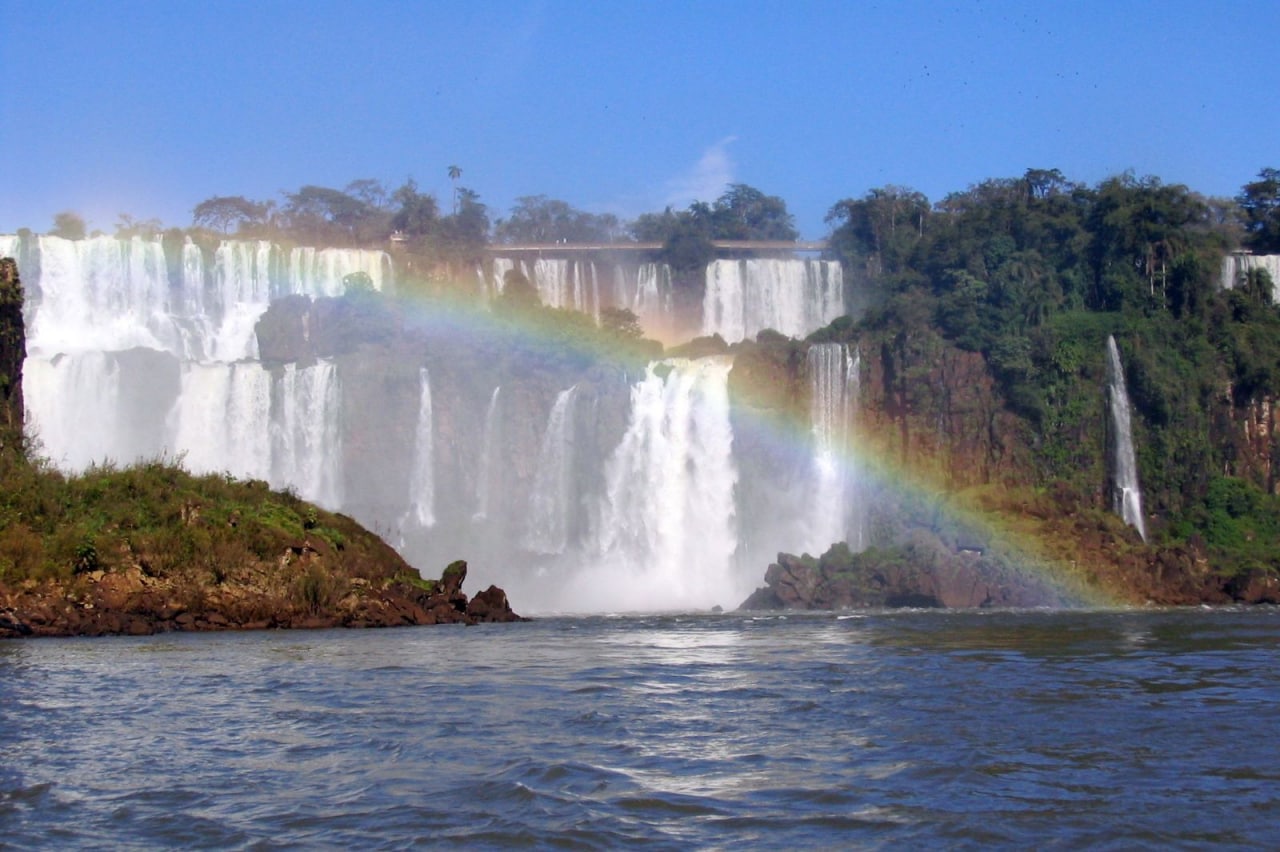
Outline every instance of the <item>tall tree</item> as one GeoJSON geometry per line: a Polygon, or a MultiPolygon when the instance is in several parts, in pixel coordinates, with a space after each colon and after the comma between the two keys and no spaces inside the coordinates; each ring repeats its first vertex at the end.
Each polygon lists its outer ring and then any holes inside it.
{"type": "Polygon", "coordinates": [[[242,196],[215,196],[199,203],[193,210],[193,226],[205,228],[224,234],[246,231],[265,224],[272,207],[271,202],[253,202],[242,196]]]}
{"type": "Polygon", "coordinates": [[[794,217],[788,211],[785,201],[777,196],[770,196],[751,186],[739,183],[730,185],[709,210],[713,239],[764,240],[794,241],[799,237],[794,225],[794,217]]]}
{"type": "Polygon", "coordinates": [[[77,213],[73,211],[64,211],[54,215],[54,226],[50,233],[52,235],[75,240],[84,239],[86,232],[86,224],[83,218],[77,213]]]}
{"type": "Polygon", "coordinates": [[[415,181],[411,177],[392,193],[392,203],[397,208],[391,219],[392,228],[409,237],[423,237],[431,233],[437,226],[439,219],[439,212],[436,200],[432,195],[419,192],[415,181]]]}
{"type": "Polygon", "coordinates": [[[1257,253],[1280,253],[1280,170],[1273,168],[1264,168],[1259,172],[1258,180],[1245,185],[1236,200],[1240,207],[1247,235],[1245,245],[1257,253]]]}
{"type": "Polygon", "coordinates": [[[509,217],[498,221],[495,226],[495,237],[499,242],[512,243],[612,242],[619,229],[617,217],[610,214],[592,214],[575,208],[563,201],[551,199],[544,195],[519,197],[509,217]]]}
{"type": "Polygon", "coordinates": [[[453,214],[457,215],[459,207],[459,195],[457,182],[463,174],[462,169],[456,165],[450,165],[447,170],[448,177],[453,184],[453,214]]]}

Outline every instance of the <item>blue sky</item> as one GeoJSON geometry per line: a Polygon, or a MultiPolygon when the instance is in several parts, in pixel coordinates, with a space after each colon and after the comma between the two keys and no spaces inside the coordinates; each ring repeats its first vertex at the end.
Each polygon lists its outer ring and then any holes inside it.
{"type": "Polygon", "coordinates": [[[716,198],[728,182],[746,183],[786,200],[805,238],[825,235],[824,215],[834,202],[889,183],[914,187],[934,200],[986,178],[1018,176],[1029,167],[1058,169],[1088,184],[1130,168],[1213,195],[1233,195],[1264,166],[1280,166],[1280,60],[1269,44],[1280,26],[1278,2],[633,2],[192,2],[0,0],[0,232],[49,229],[55,212],[76,209],[96,227],[111,231],[119,213],[186,227],[194,205],[215,194],[266,200],[309,183],[340,188],[356,178],[378,178],[393,188],[410,175],[447,204],[451,164],[499,217],[522,195],[545,194],[588,210],[624,216],[716,198]]]}

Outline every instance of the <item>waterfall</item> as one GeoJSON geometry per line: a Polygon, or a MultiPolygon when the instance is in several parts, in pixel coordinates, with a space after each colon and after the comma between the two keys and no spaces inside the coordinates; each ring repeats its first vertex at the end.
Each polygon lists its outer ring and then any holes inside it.
{"type": "Polygon", "coordinates": [[[184,465],[194,473],[228,473],[237,477],[270,480],[272,475],[271,406],[271,376],[260,364],[245,362],[232,364],[183,364],[180,391],[168,418],[171,449],[184,456],[184,465]]]}
{"type": "Polygon", "coordinates": [[[208,348],[209,359],[230,362],[242,358],[256,358],[258,353],[255,329],[257,321],[267,309],[271,296],[274,247],[267,241],[250,242],[223,241],[214,253],[213,291],[214,309],[211,319],[212,330],[208,348]]]}
{"type": "Polygon", "coordinates": [[[278,401],[273,419],[272,440],[274,471],[272,482],[276,487],[292,487],[303,498],[335,510],[341,504],[341,472],[340,393],[335,366],[332,362],[321,361],[308,368],[286,365],[277,385],[278,401]]]}
{"type": "Polygon", "coordinates": [[[136,237],[126,240],[104,237],[76,241],[50,236],[35,237],[39,259],[39,280],[26,280],[27,287],[36,287],[41,295],[38,306],[28,318],[27,345],[33,355],[93,351],[113,351],[141,347],[184,353],[183,341],[170,309],[167,270],[162,244],[136,237]]]}
{"type": "Polygon", "coordinates": [[[24,367],[28,427],[37,437],[45,454],[62,469],[82,470],[94,463],[130,460],[122,458],[122,448],[116,439],[120,413],[119,408],[120,374],[119,366],[111,355],[100,352],[84,352],[50,359],[27,357],[24,367]]]}
{"type": "Polygon", "coordinates": [[[523,545],[529,551],[550,555],[563,553],[566,547],[572,503],[574,427],[574,406],[577,385],[559,393],[548,418],[541,445],[529,507],[523,545]]]}
{"type": "Polygon", "coordinates": [[[492,483],[495,473],[495,458],[501,443],[500,394],[501,387],[497,385],[492,392],[485,415],[481,453],[477,473],[476,498],[476,509],[472,520],[478,522],[486,520],[489,515],[492,483]]]}
{"type": "MultiPolygon", "coordinates": [[[[361,271],[380,289],[393,285],[388,258],[382,252],[282,247],[267,241],[223,240],[215,249],[193,242],[103,238],[79,241],[0,236],[3,252],[25,258],[31,352],[23,381],[28,412],[51,461],[71,473],[106,459],[126,464],[140,458],[177,457],[191,471],[265,480],[380,529],[401,527],[406,557],[428,569],[460,555],[475,558],[477,582],[498,582],[533,607],[593,611],[733,607],[754,587],[773,553],[846,538],[856,547],[862,529],[855,474],[845,453],[857,398],[857,353],[840,347],[813,347],[812,445],[807,458],[800,443],[772,456],[766,435],[733,434],[728,392],[729,358],[651,363],[639,380],[607,364],[540,358],[541,350],[502,346],[467,333],[439,337],[425,323],[409,346],[369,346],[328,361],[267,367],[257,361],[256,325],[273,298],[341,294],[346,276],[361,271]],[[786,475],[769,479],[781,458],[786,475]]],[[[498,259],[482,268],[499,278],[504,269],[532,270],[550,302],[594,314],[605,307],[630,307],[647,323],[672,323],[671,273],[664,264],[586,260],[544,264],[498,259]]],[[[789,334],[825,319],[839,295],[838,277],[820,262],[766,261],[719,264],[726,287],[713,306],[741,302],[736,318],[744,335],[763,322],[789,334]]]]}
{"type": "Polygon", "coordinates": [[[591,315],[598,320],[602,309],[613,307],[631,309],[641,320],[644,328],[659,335],[671,324],[672,300],[671,271],[665,263],[602,263],[554,258],[541,258],[531,261],[497,257],[493,259],[488,288],[493,294],[501,293],[505,285],[504,276],[507,271],[516,270],[525,275],[536,290],[543,306],[574,310],[591,315]]]}
{"type": "Polygon", "coordinates": [[[592,550],[586,557],[583,573],[569,584],[564,596],[570,605],[587,609],[673,609],[732,604],[744,597],[756,576],[737,576],[732,562],[737,543],[734,492],[737,474],[733,459],[727,383],[732,360],[720,357],[688,361],[678,359],[650,364],[643,380],[632,387],[630,418],[624,435],[605,468],[605,488],[592,550]]]}
{"type": "Polygon", "coordinates": [[[703,310],[702,334],[707,335],[720,334],[728,343],[756,337],[761,330],[770,329],[792,337],[802,337],[826,325],[845,312],[842,275],[839,263],[831,261],[781,259],[751,259],[747,260],[716,260],[707,266],[703,310]]]}
{"type": "Polygon", "coordinates": [[[1280,303],[1280,254],[1254,255],[1235,253],[1225,256],[1222,261],[1220,272],[1219,287],[1223,289],[1232,289],[1243,285],[1246,274],[1253,269],[1262,269],[1268,272],[1273,286],[1273,302],[1280,303]]]}
{"type": "Polygon", "coordinates": [[[1120,515],[1126,523],[1136,528],[1142,539],[1146,540],[1145,522],[1132,437],[1131,410],[1118,349],[1114,337],[1109,335],[1107,342],[1108,362],[1108,404],[1112,429],[1111,442],[1111,498],[1113,511],[1120,515]]]}
{"type": "Polygon", "coordinates": [[[413,518],[420,527],[427,528],[434,526],[436,522],[434,511],[434,443],[432,401],[429,373],[425,367],[419,370],[420,382],[420,395],[410,485],[409,501],[410,511],[406,518],[413,518]]]}
{"type": "Polygon", "coordinates": [[[379,251],[293,249],[286,260],[281,249],[268,241],[224,240],[210,253],[188,239],[169,258],[160,239],[97,237],[85,240],[14,236],[0,238],[6,253],[28,257],[22,276],[27,290],[28,352],[23,395],[46,454],[66,470],[78,471],[95,461],[131,462],[142,456],[181,452],[192,470],[234,473],[294,486],[305,496],[332,506],[341,494],[336,409],[336,373],[332,365],[286,370],[277,382],[274,415],[272,378],[257,364],[243,361],[257,355],[255,325],[275,295],[295,293],[314,295],[341,293],[345,275],[365,271],[378,289],[392,285],[389,256],[379,251]],[[146,376],[153,370],[168,371],[171,381],[146,376]]]}
{"type": "MultiPolygon", "coordinates": [[[[391,286],[390,259],[385,252],[341,249],[292,249],[287,263],[278,247],[269,242],[225,240],[214,251],[208,265],[203,250],[188,239],[170,265],[163,242],[157,239],[101,237],[80,240],[40,236],[27,238],[33,263],[22,271],[27,292],[34,294],[28,305],[28,344],[31,355],[49,357],[59,353],[121,351],[138,347],[167,352],[190,361],[233,361],[257,356],[255,325],[273,298],[294,293],[313,296],[342,294],[343,278],[354,272],[366,272],[378,290],[391,286]]],[[[7,254],[20,254],[25,238],[6,237],[7,254]]]]}
{"type": "Polygon", "coordinates": [[[331,362],[322,361],[304,369],[288,364],[277,378],[257,363],[211,364],[186,363],[182,366],[181,389],[168,418],[170,449],[183,457],[185,467],[196,473],[228,473],[236,477],[263,479],[276,488],[292,488],[303,498],[334,509],[341,504],[341,469],[342,453],[339,410],[340,400],[336,370],[331,362]]]}
{"type": "Polygon", "coordinates": [[[813,444],[812,475],[812,500],[807,512],[810,530],[806,548],[813,553],[822,553],[834,542],[847,541],[851,549],[857,551],[863,548],[861,523],[854,506],[857,497],[852,493],[856,482],[851,451],[851,435],[859,388],[859,355],[856,351],[851,355],[844,344],[825,343],[810,346],[807,356],[811,392],[810,415],[813,444]]]}
{"type": "Polygon", "coordinates": [[[366,274],[376,291],[388,290],[391,281],[389,256],[384,252],[372,250],[296,247],[291,250],[285,279],[278,284],[271,294],[272,298],[292,294],[300,294],[316,297],[334,297],[344,295],[346,276],[358,273],[366,274]]]}

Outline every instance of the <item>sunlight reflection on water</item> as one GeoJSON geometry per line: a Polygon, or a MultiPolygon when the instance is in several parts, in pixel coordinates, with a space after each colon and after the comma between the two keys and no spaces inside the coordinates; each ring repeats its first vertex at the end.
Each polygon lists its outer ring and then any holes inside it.
{"type": "Polygon", "coordinates": [[[1280,692],[1271,681],[1280,658],[1275,612],[1230,610],[1073,613],[845,613],[766,618],[727,615],[557,619],[499,627],[199,635],[0,644],[0,832],[14,845],[79,846],[407,845],[424,838],[450,838],[471,845],[765,845],[769,846],[1031,844],[1050,836],[1067,845],[1269,844],[1280,815],[1280,747],[1256,733],[1280,724],[1280,692]],[[1221,742],[1250,742],[1248,751],[1220,749],[1221,742]]]}

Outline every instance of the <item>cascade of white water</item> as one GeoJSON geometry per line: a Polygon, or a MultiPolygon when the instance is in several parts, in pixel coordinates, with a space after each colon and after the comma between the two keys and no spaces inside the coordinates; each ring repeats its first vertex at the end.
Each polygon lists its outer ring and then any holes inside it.
{"type": "Polygon", "coordinates": [[[211,364],[186,363],[182,368],[180,393],[168,417],[169,446],[184,457],[184,466],[196,473],[228,473],[237,477],[269,480],[272,474],[271,409],[271,375],[257,363],[211,364]]]}
{"type": "Polygon", "coordinates": [[[92,464],[108,461],[125,462],[117,436],[116,426],[120,419],[119,402],[120,378],[118,365],[111,354],[91,351],[48,358],[28,356],[24,365],[24,380],[26,415],[29,429],[39,440],[43,451],[62,469],[80,471],[92,464]]]}
{"type": "Polygon", "coordinates": [[[486,520],[490,511],[490,502],[492,481],[495,474],[496,458],[502,437],[502,431],[500,407],[500,394],[501,386],[496,386],[491,394],[484,421],[482,449],[477,471],[476,500],[476,510],[473,515],[473,520],[477,522],[486,520]]]}
{"type": "Polygon", "coordinates": [[[592,261],[589,265],[590,283],[590,296],[592,308],[592,314],[594,319],[599,323],[601,308],[602,310],[599,276],[596,264],[592,261]]]}
{"type": "Polygon", "coordinates": [[[1109,335],[1107,343],[1108,369],[1108,399],[1112,430],[1112,508],[1125,522],[1134,527],[1145,542],[1146,537],[1144,517],[1132,436],[1131,410],[1118,349],[1114,337],[1109,335]]]}
{"type": "Polygon", "coordinates": [[[505,288],[505,276],[507,272],[517,269],[515,262],[508,258],[497,257],[493,259],[492,266],[491,292],[495,295],[501,294],[505,288]]]}
{"type": "Polygon", "coordinates": [[[563,553],[567,543],[570,512],[572,508],[572,479],[574,435],[574,406],[577,385],[559,393],[550,413],[542,440],[528,512],[523,545],[529,551],[549,555],[563,553]]]}
{"type": "Polygon", "coordinates": [[[340,392],[334,363],[322,360],[303,370],[291,364],[286,366],[278,384],[279,399],[272,431],[274,471],[273,486],[293,488],[305,499],[336,509],[341,501],[341,469],[340,392]]]}
{"type": "Polygon", "coordinates": [[[258,320],[267,309],[271,296],[271,280],[274,250],[270,242],[223,241],[214,252],[212,334],[207,350],[210,360],[231,361],[243,358],[256,358],[258,353],[255,327],[258,320]]]}
{"type": "Polygon", "coordinates": [[[426,528],[434,526],[436,522],[434,511],[434,433],[431,388],[428,370],[424,367],[419,369],[420,383],[419,405],[410,483],[409,503],[410,511],[406,517],[415,521],[419,527],[426,528]]]}
{"type": "Polygon", "coordinates": [[[238,477],[264,479],[277,488],[291,488],[304,498],[335,509],[341,502],[341,444],[339,408],[340,402],[336,370],[331,362],[321,361],[303,370],[289,364],[276,380],[259,364],[249,362],[182,365],[181,390],[168,419],[169,448],[183,456],[185,466],[197,473],[225,472],[238,477]]]}
{"type": "Polygon", "coordinates": [[[862,549],[853,528],[852,515],[850,434],[857,378],[855,360],[844,344],[824,343],[811,346],[807,355],[811,397],[810,410],[813,441],[812,502],[809,511],[809,539],[805,548],[812,553],[822,553],[834,542],[847,541],[852,549],[862,549]]]}
{"type": "Polygon", "coordinates": [[[208,310],[206,306],[204,256],[202,250],[188,237],[185,241],[181,251],[181,290],[179,295],[182,300],[181,310],[184,316],[191,318],[198,324],[198,332],[202,343],[208,336],[208,310]]]}
{"type": "Polygon", "coordinates": [[[583,571],[567,587],[564,600],[571,606],[586,609],[677,609],[737,602],[749,591],[752,578],[737,576],[732,561],[737,543],[734,492],[738,474],[733,460],[727,381],[732,361],[727,358],[706,358],[695,361],[673,360],[649,365],[644,379],[632,388],[630,419],[625,433],[605,468],[605,489],[591,553],[585,555],[583,571]]]}
{"type": "Polygon", "coordinates": [[[665,264],[645,263],[638,266],[634,293],[627,306],[641,319],[646,328],[659,327],[668,319],[671,311],[671,293],[672,289],[670,267],[665,264]]]}
{"type": "MultiPolygon", "coordinates": [[[[169,352],[183,359],[231,361],[257,356],[255,325],[273,297],[293,293],[317,296],[342,294],[344,278],[352,272],[365,272],[379,290],[390,283],[390,259],[383,251],[293,249],[287,270],[277,249],[271,242],[223,241],[215,251],[209,276],[202,250],[188,239],[179,250],[172,282],[163,244],[159,239],[99,237],[78,241],[42,235],[33,239],[37,274],[27,274],[27,288],[39,297],[30,301],[27,339],[32,354],[51,356],[59,352],[120,351],[137,347],[169,352]]],[[[10,236],[8,253],[17,253],[22,239],[10,236]]]]}
{"type": "MultiPolygon", "coordinates": [[[[865,488],[857,458],[856,452],[851,452],[846,461],[846,474],[851,482],[847,493],[851,503],[848,521],[848,544],[853,551],[859,552],[866,548],[866,511],[865,488]]],[[[846,433],[846,439],[850,447],[856,447],[858,435],[856,431],[860,410],[861,388],[861,365],[860,348],[855,347],[848,361],[845,386],[848,422],[846,433]]]]}
{"type": "Polygon", "coordinates": [[[183,353],[182,338],[174,323],[170,309],[166,262],[160,241],[126,240],[104,237],[75,241],[49,236],[37,237],[40,270],[38,285],[42,300],[28,322],[27,337],[29,352],[51,355],[61,352],[108,351],[140,347],[183,353]]]}
{"type": "Polygon", "coordinates": [[[839,263],[831,261],[777,259],[752,259],[748,260],[716,260],[707,266],[703,307],[703,335],[719,334],[729,343],[752,338],[762,330],[771,329],[792,337],[802,337],[827,324],[844,313],[843,281],[839,263]]]}
{"type": "Polygon", "coordinates": [[[538,258],[530,265],[522,263],[523,271],[538,291],[541,302],[545,306],[583,311],[587,309],[580,284],[580,268],[576,262],[558,258],[538,258]]]}
{"type": "Polygon", "coordinates": [[[1254,269],[1263,269],[1269,274],[1273,287],[1272,300],[1280,304],[1280,254],[1263,255],[1229,254],[1224,257],[1221,264],[1219,286],[1222,290],[1242,286],[1247,273],[1254,269]]]}
{"type": "Polygon", "coordinates": [[[277,288],[270,294],[274,297],[291,294],[300,294],[315,297],[336,297],[345,294],[347,276],[358,273],[366,275],[376,291],[387,291],[391,286],[390,260],[385,252],[375,250],[296,247],[290,251],[284,289],[277,288]]]}

